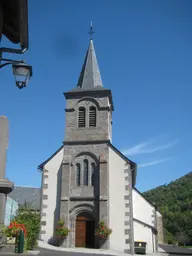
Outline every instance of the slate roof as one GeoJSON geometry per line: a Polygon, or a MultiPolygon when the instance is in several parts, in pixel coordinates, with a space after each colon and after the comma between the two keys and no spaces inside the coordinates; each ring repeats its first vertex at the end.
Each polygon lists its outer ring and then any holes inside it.
{"type": "Polygon", "coordinates": [[[102,82],[99,68],[98,64],[94,47],[93,40],[90,40],[89,46],[87,51],[83,66],[81,71],[77,86],[77,88],[86,89],[91,89],[98,88],[98,87],[102,88],[103,86],[102,82]]]}
{"type": "Polygon", "coordinates": [[[8,196],[9,197],[19,203],[19,206],[23,206],[27,203],[28,207],[29,205],[32,210],[40,210],[40,193],[41,189],[40,188],[26,187],[16,186],[14,189],[8,196]]]}

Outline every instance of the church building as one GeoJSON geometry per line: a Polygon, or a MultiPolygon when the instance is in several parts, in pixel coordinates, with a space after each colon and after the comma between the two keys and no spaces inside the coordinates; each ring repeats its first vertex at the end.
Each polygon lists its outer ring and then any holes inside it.
{"type": "Polygon", "coordinates": [[[157,229],[162,230],[162,224],[158,224],[157,220],[162,218],[161,214],[157,211],[155,205],[147,200],[135,187],[137,174],[137,165],[121,153],[112,143],[112,114],[114,110],[113,99],[111,90],[103,87],[102,81],[94,47],[93,41],[91,38],[88,48],[78,82],[76,88],[64,93],[66,101],[66,120],[65,135],[63,145],[52,155],[38,167],[42,174],[41,201],[41,223],[40,240],[52,244],[56,243],[55,229],[57,225],[57,221],[62,219],[71,231],[63,244],[64,247],[77,247],[100,248],[107,249],[130,254],[134,254],[134,241],[142,241],[147,243],[147,253],[152,253],[157,250],[158,242],[157,229]],[[102,244],[95,235],[95,230],[100,220],[105,222],[108,227],[113,230],[106,242],[102,244]]]}

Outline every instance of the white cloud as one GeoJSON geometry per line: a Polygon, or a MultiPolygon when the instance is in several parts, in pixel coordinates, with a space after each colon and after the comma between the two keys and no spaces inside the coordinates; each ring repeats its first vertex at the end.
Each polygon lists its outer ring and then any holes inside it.
{"type": "Polygon", "coordinates": [[[151,166],[157,165],[168,161],[174,159],[172,158],[166,158],[164,159],[153,161],[148,162],[139,164],[138,167],[141,168],[151,166]]]}
{"type": "Polygon", "coordinates": [[[151,146],[151,141],[144,142],[129,148],[123,151],[123,154],[126,155],[131,156],[131,155],[148,154],[154,153],[158,151],[168,149],[175,146],[178,142],[180,140],[176,140],[162,145],[156,146],[151,146]]]}

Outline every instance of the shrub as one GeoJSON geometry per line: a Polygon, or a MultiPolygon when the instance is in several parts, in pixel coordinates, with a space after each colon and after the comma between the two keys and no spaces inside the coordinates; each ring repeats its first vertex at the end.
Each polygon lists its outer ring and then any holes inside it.
{"type": "Polygon", "coordinates": [[[18,212],[13,221],[15,221],[20,224],[24,224],[24,225],[26,228],[27,233],[26,242],[27,245],[26,246],[28,250],[33,250],[37,245],[37,241],[40,229],[40,213],[38,212],[33,211],[29,208],[19,208],[18,212]]]}
{"type": "Polygon", "coordinates": [[[4,234],[8,237],[15,237],[19,234],[20,230],[23,230],[25,238],[26,238],[27,234],[26,228],[24,224],[22,224],[15,222],[11,222],[10,225],[3,230],[4,234]]]}
{"type": "Polygon", "coordinates": [[[5,228],[5,225],[1,224],[0,225],[0,245],[3,244],[5,244],[7,240],[6,236],[4,232],[5,228]]]}

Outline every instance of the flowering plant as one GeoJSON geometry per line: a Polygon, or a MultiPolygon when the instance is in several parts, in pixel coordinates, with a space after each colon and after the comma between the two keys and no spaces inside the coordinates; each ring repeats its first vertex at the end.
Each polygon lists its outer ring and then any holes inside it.
{"type": "Polygon", "coordinates": [[[108,228],[104,221],[100,221],[96,230],[95,235],[103,239],[107,239],[110,234],[112,233],[112,229],[108,228]]]}
{"type": "Polygon", "coordinates": [[[64,220],[59,220],[58,223],[58,225],[56,229],[56,235],[60,238],[66,238],[67,235],[71,232],[69,228],[64,225],[64,223],[65,225],[64,220]]]}
{"type": "Polygon", "coordinates": [[[20,224],[16,222],[11,222],[9,226],[8,227],[4,229],[4,234],[8,237],[16,237],[19,233],[22,229],[23,230],[25,238],[27,236],[27,232],[24,224],[20,224]]]}

